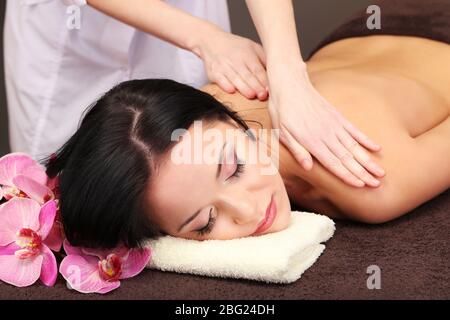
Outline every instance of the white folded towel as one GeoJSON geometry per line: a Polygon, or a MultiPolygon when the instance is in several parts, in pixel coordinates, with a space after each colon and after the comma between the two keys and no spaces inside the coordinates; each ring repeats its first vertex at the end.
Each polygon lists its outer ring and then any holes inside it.
{"type": "Polygon", "coordinates": [[[285,229],[280,231],[257,236],[252,236],[228,240],[195,240],[179,238],[167,235],[155,240],[150,240],[145,244],[152,249],[151,258],[147,268],[184,273],[227,278],[241,278],[276,283],[290,283],[299,279],[303,272],[313,264],[325,249],[325,245],[319,243],[326,241],[333,236],[335,229],[334,221],[326,216],[309,212],[291,211],[291,224],[285,229]]]}

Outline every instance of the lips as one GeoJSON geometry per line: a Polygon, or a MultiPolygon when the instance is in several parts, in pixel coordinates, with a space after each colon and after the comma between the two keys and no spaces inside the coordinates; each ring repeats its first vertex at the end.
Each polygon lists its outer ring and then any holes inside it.
{"type": "Polygon", "coordinates": [[[272,224],[275,219],[277,212],[276,204],[274,198],[272,194],[271,199],[271,200],[266,210],[265,218],[259,224],[256,230],[252,235],[256,235],[262,233],[271,227],[272,224]]]}

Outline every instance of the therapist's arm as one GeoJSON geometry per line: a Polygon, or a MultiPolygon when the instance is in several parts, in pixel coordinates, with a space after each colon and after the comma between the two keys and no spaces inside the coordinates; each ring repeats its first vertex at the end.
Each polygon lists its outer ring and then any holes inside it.
{"type": "Polygon", "coordinates": [[[88,5],[114,18],[134,27],[189,51],[196,50],[205,39],[215,33],[218,28],[213,24],[189,14],[160,0],[87,0],[88,5]]]}
{"type": "Polygon", "coordinates": [[[283,61],[283,64],[297,67],[303,69],[307,67],[301,57],[301,53],[296,28],[292,0],[246,0],[252,19],[255,25],[266,53],[267,67],[267,71],[278,71],[277,65],[280,65],[280,61],[283,61]]]}
{"type": "Polygon", "coordinates": [[[316,90],[309,79],[305,62],[302,58],[296,30],[292,0],[245,0],[260,37],[266,54],[268,79],[270,94],[268,110],[271,117],[273,127],[279,129],[280,139],[287,147],[302,167],[306,170],[311,170],[313,165],[311,153],[317,160],[339,178],[350,185],[357,187],[369,186],[376,187],[381,183],[371,175],[384,176],[384,172],[370,157],[360,144],[373,151],[379,151],[381,148],[368,138],[342,115],[323,97],[316,90]]]}
{"type": "Polygon", "coordinates": [[[87,0],[88,5],[112,17],[138,29],[194,53],[204,61],[207,74],[209,79],[217,84],[224,90],[231,93],[236,89],[249,98],[257,97],[262,100],[267,99],[267,80],[265,70],[265,57],[261,46],[253,41],[231,34],[222,30],[214,24],[206,20],[201,19],[159,0],[87,0]]]}

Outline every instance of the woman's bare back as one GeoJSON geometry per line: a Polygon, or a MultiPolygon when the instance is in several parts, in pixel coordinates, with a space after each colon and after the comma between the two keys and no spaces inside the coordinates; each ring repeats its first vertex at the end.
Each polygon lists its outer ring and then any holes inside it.
{"type": "MultiPolygon", "coordinates": [[[[402,215],[450,188],[450,98],[446,84],[450,83],[450,59],[443,58],[450,55],[450,46],[430,40],[409,37],[373,36],[372,37],[345,39],[331,44],[318,51],[308,63],[310,78],[317,90],[327,99],[351,122],[383,147],[379,152],[366,151],[387,171],[378,188],[365,187],[359,188],[348,186],[332,174],[314,159],[313,169],[307,172],[298,165],[285,147],[280,148],[280,170],[292,201],[305,209],[325,214],[337,218],[347,218],[372,223],[384,222],[402,215]]],[[[204,89],[237,111],[246,120],[258,120],[266,129],[271,127],[266,102],[246,99],[238,94],[229,95],[216,86],[210,85],[204,89]]],[[[252,121],[249,126],[259,128],[252,121]]]]}

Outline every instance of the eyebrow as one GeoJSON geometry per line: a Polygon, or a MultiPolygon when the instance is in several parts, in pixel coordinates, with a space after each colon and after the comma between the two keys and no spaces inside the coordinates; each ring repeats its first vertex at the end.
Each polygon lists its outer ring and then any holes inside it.
{"type": "MultiPolygon", "coordinates": [[[[216,175],[216,180],[220,175],[220,174],[222,166],[223,155],[225,147],[225,146],[227,142],[225,142],[222,147],[219,157],[219,158],[216,175]]],[[[178,229],[178,232],[180,232],[184,227],[195,219],[199,214],[201,210],[198,210],[184,222],[181,225],[178,229]]]]}

